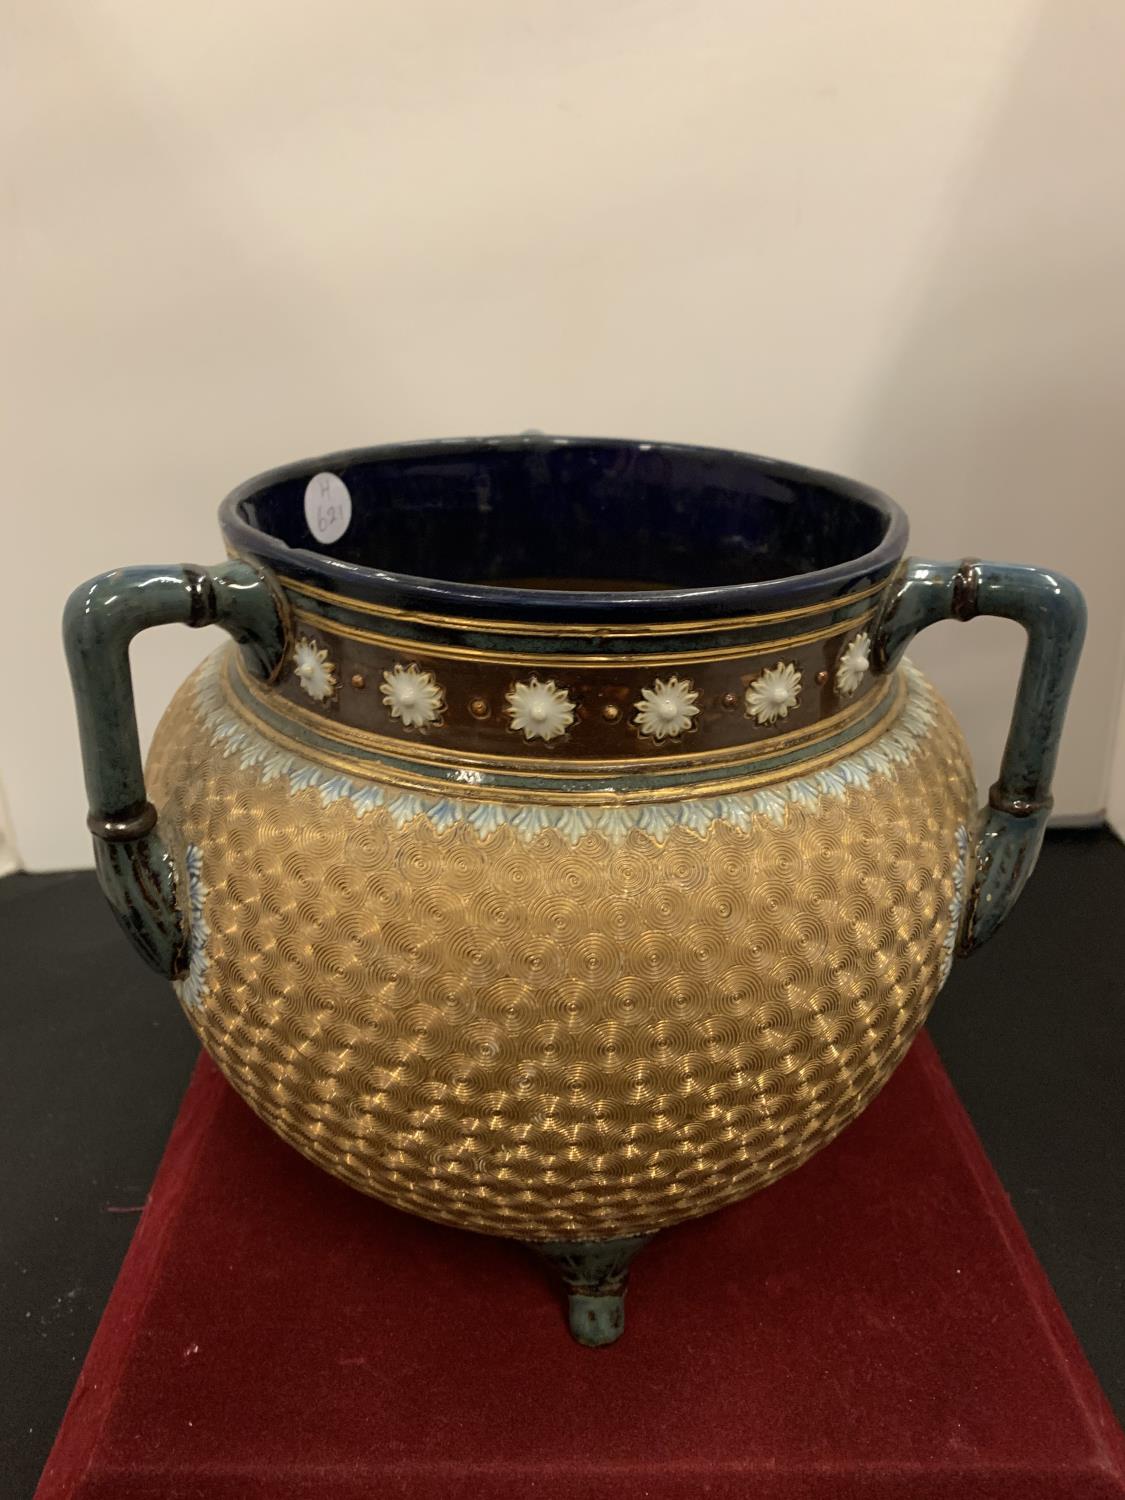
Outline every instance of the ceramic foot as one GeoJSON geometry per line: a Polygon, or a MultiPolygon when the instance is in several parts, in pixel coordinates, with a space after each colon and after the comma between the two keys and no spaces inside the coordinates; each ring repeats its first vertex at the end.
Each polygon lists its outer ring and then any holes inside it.
{"type": "Polygon", "coordinates": [[[624,1328],[624,1299],[631,1260],[651,1239],[652,1234],[601,1241],[560,1241],[538,1244],[533,1247],[556,1267],[569,1291],[569,1324],[571,1333],[578,1342],[588,1347],[602,1347],[617,1341],[624,1328]]]}

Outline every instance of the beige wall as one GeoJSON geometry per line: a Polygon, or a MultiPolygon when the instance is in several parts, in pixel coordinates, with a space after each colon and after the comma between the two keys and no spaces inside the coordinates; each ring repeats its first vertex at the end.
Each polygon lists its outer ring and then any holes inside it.
{"type": "MultiPolygon", "coordinates": [[[[84,809],[57,623],[65,590],[91,572],[124,562],[217,559],[214,506],[231,483],[272,463],[355,442],[537,428],[725,443],[847,471],[892,491],[913,514],[915,551],[1049,561],[1087,588],[1094,622],[1057,784],[1061,810],[1082,815],[1104,807],[1123,617],[1120,429],[1125,408],[1125,204],[1118,161],[1125,128],[1125,10],[1114,0],[948,0],[942,5],[883,0],[423,0],[419,3],[159,5],[146,0],[31,0],[8,11],[0,93],[5,129],[3,456],[8,567],[0,765],[20,850],[32,869],[88,862],[84,809]]],[[[941,627],[916,649],[967,723],[984,783],[993,775],[1013,691],[1019,638],[1013,626],[941,627]]],[[[133,652],[145,731],[207,641],[183,630],[143,638],[133,652]]]]}

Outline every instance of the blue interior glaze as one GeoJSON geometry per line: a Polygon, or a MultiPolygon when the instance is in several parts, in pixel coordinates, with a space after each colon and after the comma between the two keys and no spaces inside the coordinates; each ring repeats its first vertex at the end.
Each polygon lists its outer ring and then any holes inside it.
{"type": "Polygon", "coordinates": [[[246,483],[226,498],[220,516],[229,545],[295,578],[371,602],[472,615],[547,620],[711,618],[831,599],[888,575],[904,552],[908,525],[901,508],[875,490],[827,473],[729,450],[618,440],[526,436],[417,443],[351,450],[274,470],[246,483]],[[345,536],[330,546],[316,542],[305,525],[304,494],[309,478],[326,469],[342,477],[352,496],[353,516],[345,536]]]}

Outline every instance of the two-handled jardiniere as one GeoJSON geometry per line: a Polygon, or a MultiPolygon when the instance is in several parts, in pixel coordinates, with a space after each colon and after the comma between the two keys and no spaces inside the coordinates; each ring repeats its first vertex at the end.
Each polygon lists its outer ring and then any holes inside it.
{"type": "Polygon", "coordinates": [[[900,508],[869,488],[807,469],[714,449],[536,436],[357,450],[271,472],[233,492],[220,513],[230,560],[216,567],[129,568],[94,579],[71,596],[64,625],[80,720],[98,875],[116,914],[145,960],[170,979],[210,1055],[250,1105],[297,1149],[356,1187],[415,1214],[535,1244],[563,1271],[576,1338],[597,1345],[618,1337],[629,1258],[655,1232],[770,1185],[832,1139],[877,1093],[915,1036],[957,953],[979,946],[1003,920],[1035,863],[1050,805],[1050,781],[1085,618],[1077,588],[1051,571],[1003,564],[903,562],[907,526],[900,508]],[[1026,626],[1028,645],[1001,771],[980,814],[963,740],[948,710],[902,651],[928,623],[1001,614],[1026,626]],[[175,695],[142,774],[128,661],[129,640],[143,627],[218,623],[233,637],[175,695]]]}

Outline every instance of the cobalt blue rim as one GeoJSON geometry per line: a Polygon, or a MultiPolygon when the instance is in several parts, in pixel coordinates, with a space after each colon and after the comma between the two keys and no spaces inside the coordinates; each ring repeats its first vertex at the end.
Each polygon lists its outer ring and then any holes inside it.
{"type": "MultiPolygon", "coordinates": [[[[832,601],[883,581],[904,555],[908,532],[907,516],[893,500],[867,485],[825,471],[733,450],[693,445],[534,435],[424,441],[345,450],[289,464],[257,475],[230,492],[219,509],[221,527],[229,550],[262,563],[284,578],[377,607],[487,620],[660,623],[748,616],[832,601]],[[607,520],[620,505],[621,525],[588,537],[626,549],[644,534],[644,520],[629,512],[636,475],[684,534],[710,519],[707,504],[727,527],[727,535],[708,538],[704,523],[698,545],[737,568],[739,549],[769,576],[734,582],[660,582],[644,587],[549,587],[473,581],[384,568],[314,548],[303,520],[303,489],[313,475],[330,470],[355,489],[384,484],[389,494],[359,503],[358,512],[370,526],[394,506],[399,545],[409,552],[414,523],[440,537],[432,499],[460,484],[461,525],[469,521],[465,487],[503,464],[511,477],[516,462],[548,476],[534,504],[508,502],[512,522],[525,528],[547,511],[564,537],[571,507],[581,510],[586,470],[607,520]],[[830,557],[825,566],[792,554],[802,528],[832,532],[837,553],[853,534],[861,543],[854,556],[830,557]],[[766,506],[787,520],[789,559],[752,535],[766,506]],[[550,473],[568,472],[565,504],[557,508],[550,473]],[[409,496],[420,475],[428,486],[415,513],[409,496]],[[770,575],[776,556],[782,565],[770,575]]],[[[646,558],[659,569],[691,573],[703,551],[686,561],[663,556],[658,544],[646,558]]],[[[665,534],[683,551],[685,539],[673,530],[665,534]]]]}

